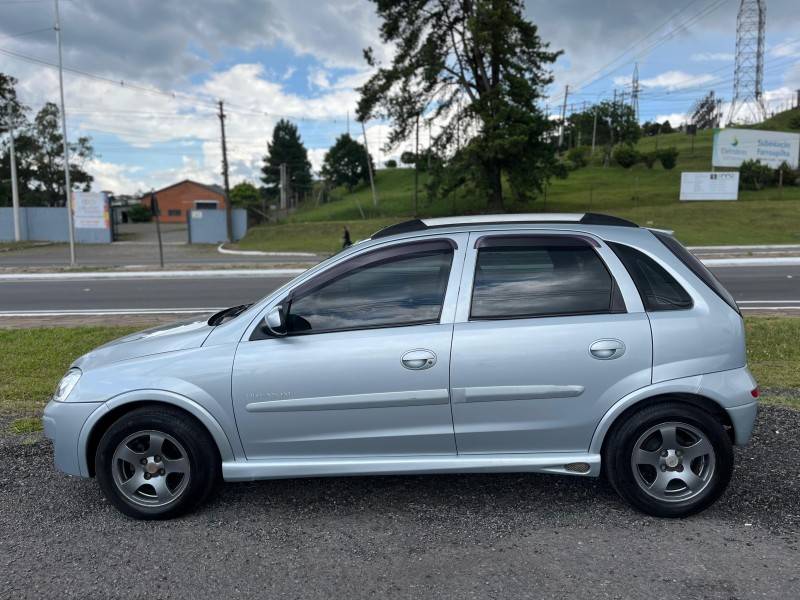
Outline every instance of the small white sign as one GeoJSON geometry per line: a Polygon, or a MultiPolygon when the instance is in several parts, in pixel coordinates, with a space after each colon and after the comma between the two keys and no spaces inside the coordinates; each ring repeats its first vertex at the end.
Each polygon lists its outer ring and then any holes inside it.
{"type": "Polygon", "coordinates": [[[201,219],[203,218],[203,214],[202,210],[192,210],[191,213],[191,219],[201,219]]]}
{"type": "Polygon", "coordinates": [[[108,205],[106,194],[102,192],[86,192],[74,191],[72,195],[74,222],[75,229],[108,229],[110,226],[108,205]]]}
{"type": "Polygon", "coordinates": [[[731,172],[682,172],[681,177],[680,201],[729,200],[738,200],[739,172],[733,171],[731,172]]]}
{"type": "Polygon", "coordinates": [[[784,161],[793,169],[797,168],[800,155],[800,134],[742,129],[728,128],[715,131],[713,140],[712,165],[716,167],[739,167],[745,160],[758,160],[763,164],[777,169],[784,161]]]}

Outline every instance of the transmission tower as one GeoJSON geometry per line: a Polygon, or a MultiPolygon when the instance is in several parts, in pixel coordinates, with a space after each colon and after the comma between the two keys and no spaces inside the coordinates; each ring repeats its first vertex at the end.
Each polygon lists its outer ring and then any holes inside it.
{"type": "Polygon", "coordinates": [[[763,95],[764,50],[765,41],[766,0],[741,0],[737,21],[737,35],[733,97],[727,124],[733,123],[740,113],[744,113],[745,120],[756,122],[766,119],[767,113],[763,95]]]}
{"type": "Polygon", "coordinates": [[[638,63],[637,61],[634,68],[631,87],[632,87],[631,100],[631,105],[633,109],[635,116],[637,124],[639,120],[639,97],[640,87],[639,82],[638,63]]]}

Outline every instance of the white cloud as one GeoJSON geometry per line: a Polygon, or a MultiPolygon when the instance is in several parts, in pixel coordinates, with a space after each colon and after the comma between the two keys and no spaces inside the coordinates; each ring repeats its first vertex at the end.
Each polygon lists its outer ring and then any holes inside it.
{"type": "Polygon", "coordinates": [[[640,80],[640,84],[644,87],[657,88],[664,88],[670,90],[674,90],[703,85],[715,79],[714,75],[708,74],[691,74],[676,70],[671,70],[663,73],[654,77],[640,80]]]}
{"type": "Polygon", "coordinates": [[[659,114],[655,117],[655,121],[661,123],[668,120],[672,127],[676,127],[689,120],[689,115],[685,113],[670,113],[668,114],[659,114]]]}
{"type": "Polygon", "coordinates": [[[307,79],[310,87],[315,88],[329,89],[331,85],[329,78],[328,72],[323,69],[317,68],[310,68],[307,79]]]}
{"type": "Polygon", "coordinates": [[[733,53],[721,52],[702,52],[698,53],[691,54],[690,60],[696,62],[730,61],[734,60],[735,56],[733,53]]]}

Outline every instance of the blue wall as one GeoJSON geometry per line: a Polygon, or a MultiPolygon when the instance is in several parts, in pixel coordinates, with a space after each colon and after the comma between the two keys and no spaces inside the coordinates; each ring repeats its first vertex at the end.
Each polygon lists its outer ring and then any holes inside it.
{"type": "MultiPolygon", "coordinates": [[[[193,210],[188,212],[189,238],[191,243],[200,243],[215,244],[227,242],[227,223],[225,210],[193,210]]],[[[247,211],[243,209],[233,209],[232,213],[234,241],[241,239],[247,233],[247,211]]]]}
{"type": "MultiPolygon", "coordinates": [[[[67,211],[66,207],[20,207],[20,231],[22,240],[38,241],[69,242],[67,211]]],[[[112,239],[112,233],[110,229],[75,229],[75,243],[110,243],[112,239]]],[[[13,212],[12,207],[0,207],[0,241],[14,241],[13,212]]]]}

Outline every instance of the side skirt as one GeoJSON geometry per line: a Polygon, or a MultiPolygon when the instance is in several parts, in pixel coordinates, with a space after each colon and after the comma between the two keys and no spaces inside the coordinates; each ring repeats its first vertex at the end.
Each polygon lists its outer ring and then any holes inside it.
{"type": "Polygon", "coordinates": [[[363,458],[311,458],[229,461],[222,462],[223,478],[227,481],[248,481],[265,479],[337,476],[423,474],[446,473],[501,473],[524,472],[563,474],[596,477],[600,474],[600,455],[587,453],[540,453],[536,454],[508,454],[441,456],[398,456],[363,458]]]}

